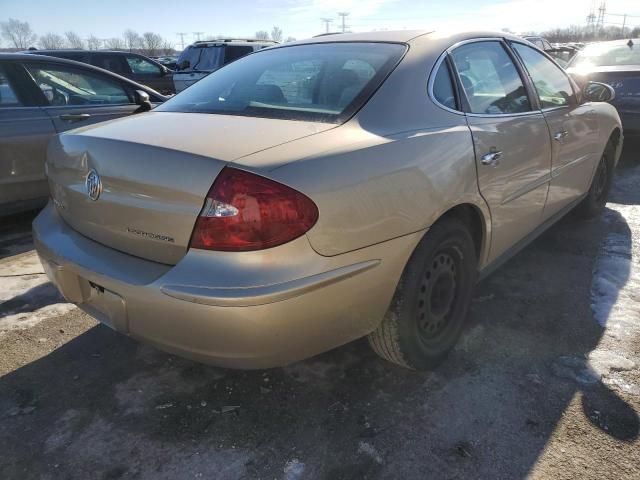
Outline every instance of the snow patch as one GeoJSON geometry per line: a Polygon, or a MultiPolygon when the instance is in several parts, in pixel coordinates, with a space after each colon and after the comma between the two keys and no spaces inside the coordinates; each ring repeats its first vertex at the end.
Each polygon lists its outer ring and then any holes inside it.
{"type": "Polygon", "coordinates": [[[66,302],[54,285],[50,283],[45,274],[35,250],[27,253],[4,259],[0,263],[0,333],[16,329],[30,328],[48,318],[65,314],[77,307],[66,302]]]}
{"type": "Polygon", "coordinates": [[[305,468],[305,464],[294,457],[294,459],[287,461],[283,469],[284,473],[284,480],[295,480],[302,479],[304,472],[305,468]]]}
{"type": "MultiPolygon", "coordinates": [[[[561,376],[570,377],[581,383],[592,383],[599,380],[606,384],[628,394],[640,395],[640,386],[632,382],[626,373],[637,368],[640,363],[640,356],[631,343],[640,336],[640,208],[636,205],[609,203],[606,219],[613,231],[603,241],[594,265],[591,288],[591,303],[594,319],[605,329],[599,346],[585,359],[565,357],[558,360],[554,366],[554,372],[561,376]]],[[[625,177],[617,182],[614,198],[623,198],[635,194],[640,183],[640,167],[620,172],[619,177],[625,177]]]]}
{"type": "Polygon", "coordinates": [[[366,442],[359,442],[358,451],[359,454],[363,454],[373,459],[376,463],[381,464],[383,463],[382,457],[381,457],[376,448],[372,445],[366,442]]]}

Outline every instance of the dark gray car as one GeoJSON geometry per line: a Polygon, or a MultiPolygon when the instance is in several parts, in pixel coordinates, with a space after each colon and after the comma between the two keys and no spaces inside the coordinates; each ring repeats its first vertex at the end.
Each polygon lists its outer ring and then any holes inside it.
{"type": "Polygon", "coordinates": [[[23,54],[0,54],[0,214],[7,214],[36,207],[44,204],[48,195],[48,187],[45,176],[45,159],[48,142],[55,135],[67,130],[147,110],[154,104],[163,102],[167,98],[151,89],[102,69],[77,62],[49,57],[23,54]]]}
{"type": "Polygon", "coordinates": [[[170,94],[175,93],[172,70],[156,61],[137,53],[118,51],[70,50],[59,49],[61,50],[37,50],[32,53],[67,59],[90,64],[117,74],[149,87],[163,94],[170,94]]]}

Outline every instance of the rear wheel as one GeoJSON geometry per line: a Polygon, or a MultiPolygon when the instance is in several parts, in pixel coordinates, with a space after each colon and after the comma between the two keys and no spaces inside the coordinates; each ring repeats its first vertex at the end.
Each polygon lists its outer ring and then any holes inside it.
{"type": "Polygon", "coordinates": [[[445,218],[434,225],[418,245],[404,271],[389,310],[379,327],[369,335],[369,342],[375,352],[387,360],[412,369],[423,370],[433,368],[443,360],[458,340],[465,322],[476,279],[477,269],[476,253],[473,240],[466,225],[457,218],[445,218]]]}
{"type": "Polygon", "coordinates": [[[586,196],[577,208],[577,212],[583,218],[593,218],[601,214],[607,202],[613,179],[613,171],[615,148],[610,141],[598,164],[596,172],[593,178],[591,186],[586,196]]]}

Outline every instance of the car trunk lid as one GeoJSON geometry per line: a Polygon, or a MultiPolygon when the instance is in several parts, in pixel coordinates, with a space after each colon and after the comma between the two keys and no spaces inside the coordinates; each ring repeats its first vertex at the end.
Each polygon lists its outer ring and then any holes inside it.
{"type": "Polygon", "coordinates": [[[167,264],[176,264],[187,251],[194,225],[211,185],[224,166],[236,159],[332,127],[324,124],[201,114],[151,113],[84,128],[60,136],[50,144],[47,165],[52,198],[60,214],[71,227],[82,234],[102,244],[139,257],[167,264]]]}

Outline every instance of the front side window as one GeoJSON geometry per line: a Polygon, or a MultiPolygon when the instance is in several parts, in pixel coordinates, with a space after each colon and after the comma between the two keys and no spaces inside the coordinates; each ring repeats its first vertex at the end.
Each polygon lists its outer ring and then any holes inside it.
{"type": "Polygon", "coordinates": [[[108,79],[95,74],[59,65],[46,65],[33,64],[25,65],[51,106],[96,105],[126,104],[132,103],[123,86],[108,79]]]}
{"type": "Polygon", "coordinates": [[[355,43],[327,43],[286,47],[264,50],[243,58],[216,71],[163,104],[157,111],[209,113],[332,122],[340,122],[359,109],[399,61],[406,49],[405,45],[386,43],[355,43]]]}
{"type": "Polygon", "coordinates": [[[463,89],[468,101],[471,113],[492,115],[501,114],[515,114],[531,111],[531,107],[524,84],[514,64],[501,43],[497,41],[484,41],[464,45],[457,48],[452,52],[451,56],[461,81],[463,89]]]}
{"type": "Polygon", "coordinates": [[[133,74],[159,75],[161,71],[159,67],[151,62],[143,58],[134,56],[127,56],[126,60],[133,74]]]}
{"type": "Polygon", "coordinates": [[[573,92],[569,79],[557,66],[542,54],[529,46],[513,42],[512,46],[522,60],[532,80],[540,100],[542,109],[565,106],[569,105],[573,92]]]}
{"type": "Polygon", "coordinates": [[[0,66],[0,108],[5,107],[14,107],[21,106],[21,103],[18,98],[8,79],[6,74],[2,66],[0,66]]]}

